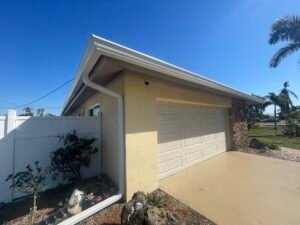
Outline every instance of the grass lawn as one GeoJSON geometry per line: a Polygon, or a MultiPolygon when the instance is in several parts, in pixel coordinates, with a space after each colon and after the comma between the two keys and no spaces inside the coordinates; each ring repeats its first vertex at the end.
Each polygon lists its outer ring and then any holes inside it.
{"type": "Polygon", "coordinates": [[[278,128],[278,134],[276,137],[275,132],[275,131],[273,127],[264,127],[252,129],[251,128],[248,132],[248,136],[251,137],[256,138],[260,141],[264,143],[273,144],[279,146],[281,146],[290,148],[299,149],[300,151],[300,137],[295,137],[291,138],[282,135],[284,127],[280,126],[278,128]]]}

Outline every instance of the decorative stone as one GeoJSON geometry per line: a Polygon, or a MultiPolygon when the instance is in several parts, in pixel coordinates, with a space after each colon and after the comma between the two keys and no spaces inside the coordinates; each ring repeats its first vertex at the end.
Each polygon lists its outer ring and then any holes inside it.
{"type": "Polygon", "coordinates": [[[59,201],[58,203],[58,207],[63,207],[63,205],[64,205],[62,201],[59,201]]]}
{"type": "Polygon", "coordinates": [[[81,191],[77,189],[75,189],[72,194],[70,199],[68,203],[69,204],[68,211],[70,214],[74,215],[80,213],[82,211],[81,204],[81,203],[83,199],[84,193],[81,191]]]}
{"type": "Polygon", "coordinates": [[[128,203],[124,205],[121,215],[121,224],[124,225],[185,225],[179,222],[174,215],[168,213],[165,208],[160,208],[147,204],[146,195],[142,192],[138,192],[134,194],[132,199],[128,203]]]}
{"type": "Polygon", "coordinates": [[[245,113],[244,114],[246,107],[246,102],[241,100],[236,99],[232,99],[232,106],[229,110],[230,137],[231,145],[232,150],[236,150],[241,149],[247,147],[249,143],[249,139],[247,133],[248,130],[247,125],[245,113]]]}
{"type": "Polygon", "coordinates": [[[100,196],[96,196],[98,197],[95,197],[94,201],[97,203],[102,201],[103,198],[100,196]]]}
{"type": "Polygon", "coordinates": [[[91,201],[95,199],[95,195],[92,193],[89,194],[85,196],[86,199],[91,201]]]}
{"type": "Polygon", "coordinates": [[[135,206],[134,210],[138,210],[142,209],[144,205],[142,203],[138,202],[135,204],[135,206]]]}
{"type": "Polygon", "coordinates": [[[71,207],[70,208],[69,206],[68,211],[71,215],[75,215],[81,212],[82,210],[81,206],[80,205],[76,205],[71,207]]]}

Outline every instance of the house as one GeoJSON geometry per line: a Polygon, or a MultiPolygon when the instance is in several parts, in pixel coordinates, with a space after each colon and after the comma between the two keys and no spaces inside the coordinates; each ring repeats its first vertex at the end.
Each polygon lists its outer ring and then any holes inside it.
{"type": "Polygon", "coordinates": [[[93,116],[101,112],[102,128],[101,167],[102,172],[106,173],[117,183],[127,199],[131,197],[134,192],[138,190],[148,192],[158,188],[160,180],[231,149],[242,147],[245,143],[246,133],[246,127],[242,111],[247,104],[262,104],[262,100],[160,60],[93,35],[90,40],[81,61],[71,89],[67,97],[62,113],[64,115],[78,115],[93,116]]]}

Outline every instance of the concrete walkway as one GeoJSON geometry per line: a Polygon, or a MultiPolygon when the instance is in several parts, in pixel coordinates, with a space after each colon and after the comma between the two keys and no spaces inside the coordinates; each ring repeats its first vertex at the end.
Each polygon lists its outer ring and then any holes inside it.
{"type": "Polygon", "coordinates": [[[276,159],[239,152],[226,152],[212,159],[190,168],[165,179],[160,182],[160,188],[172,195],[179,200],[185,203],[219,225],[300,225],[300,163],[276,159]]]}

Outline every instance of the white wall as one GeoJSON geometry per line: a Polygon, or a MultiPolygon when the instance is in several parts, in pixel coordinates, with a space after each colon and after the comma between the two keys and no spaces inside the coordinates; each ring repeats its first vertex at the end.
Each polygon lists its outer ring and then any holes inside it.
{"type": "MultiPolygon", "coordinates": [[[[95,144],[99,150],[97,154],[93,156],[90,168],[81,170],[84,177],[89,177],[97,175],[101,172],[100,130],[101,126],[99,117],[24,117],[15,116],[15,111],[10,111],[7,117],[0,117],[0,202],[8,202],[15,198],[20,197],[21,193],[16,193],[9,190],[9,183],[4,181],[8,174],[15,173],[21,171],[29,164],[31,164],[36,161],[40,161],[40,165],[44,168],[48,167],[50,164],[49,156],[51,152],[55,150],[63,144],[58,141],[57,135],[66,133],[76,129],[80,136],[90,137],[94,137],[98,139],[95,144]]],[[[50,177],[47,182],[50,189],[58,184],[53,182],[50,177]]]]}

